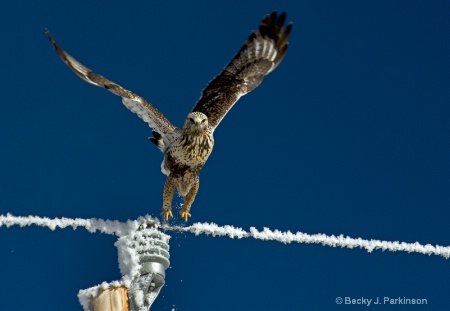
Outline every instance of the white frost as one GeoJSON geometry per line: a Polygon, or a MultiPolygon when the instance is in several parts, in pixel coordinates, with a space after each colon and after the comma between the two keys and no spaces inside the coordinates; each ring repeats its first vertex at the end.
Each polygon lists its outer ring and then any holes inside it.
{"type": "Polygon", "coordinates": [[[63,229],[71,226],[74,230],[81,226],[92,233],[98,231],[102,233],[120,236],[128,235],[130,232],[134,232],[146,219],[153,219],[148,215],[140,217],[136,220],[129,220],[124,223],[124,222],[91,218],[92,219],[82,219],[78,218],[74,219],[68,218],[53,218],[34,216],[14,216],[9,213],[5,215],[0,215],[0,227],[3,226],[9,227],[15,225],[22,227],[34,225],[45,227],[47,227],[52,230],[59,228],[63,229]]]}
{"type": "MultiPolygon", "coordinates": [[[[196,235],[204,234],[215,236],[227,236],[231,238],[252,238],[265,241],[276,241],[287,244],[293,242],[297,243],[320,244],[333,247],[339,246],[349,248],[361,248],[371,252],[376,249],[395,251],[415,252],[430,255],[436,255],[441,256],[447,259],[450,257],[450,246],[444,246],[427,244],[423,245],[417,242],[413,243],[409,243],[396,241],[388,241],[369,239],[353,238],[342,235],[309,234],[301,232],[293,233],[289,231],[284,232],[267,228],[260,231],[253,227],[248,231],[228,225],[222,226],[212,223],[196,223],[187,227],[163,225],[159,226],[166,230],[173,230],[177,231],[190,232],[196,235]]],[[[108,234],[114,234],[120,237],[127,235],[137,230],[140,224],[151,218],[150,216],[141,217],[136,220],[129,220],[125,223],[116,221],[97,219],[89,219],[51,218],[34,216],[20,217],[14,216],[8,213],[7,215],[0,215],[0,227],[3,226],[9,227],[14,225],[25,226],[35,225],[47,227],[51,229],[71,227],[75,229],[82,226],[92,233],[97,231],[108,234]]],[[[124,266],[123,270],[133,272],[132,268],[124,266]]],[[[122,254],[133,258],[134,254],[122,254]]]]}
{"type": "Polygon", "coordinates": [[[271,230],[265,227],[261,232],[252,226],[248,232],[241,229],[226,225],[221,227],[213,223],[194,223],[192,226],[186,227],[162,225],[162,229],[189,232],[198,235],[203,234],[215,236],[227,236],[231,238],[245,238],[249,237],[260,240],[267,241],[275,241],[287,244],[294,242],[296,243],[319,244],[326,246],[336,247],[337,246],[349,248],[361,248],[371,252],[375,249],[394,251],[404,251],[409,253],[413,252],[431,255],[438,255],[448,259],[450,256],[450,246],[445,247],[438,245],[434,246],[430,244],[423,245],[417,242],[413,243],[409,243],[396,241],[368,240],[341,235],[309,234],[301,232],[293,233],[289,231],[284,232],[277,230],[271,230]]]}

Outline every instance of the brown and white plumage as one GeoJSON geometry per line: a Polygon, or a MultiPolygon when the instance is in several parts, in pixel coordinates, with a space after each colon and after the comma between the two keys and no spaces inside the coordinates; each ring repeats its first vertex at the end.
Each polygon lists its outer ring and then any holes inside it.
{"type": "Polygon", "coordinates": [[[172,216],[171,206],[175,188],[184,198],[184,204],[180,212],[181,216],[186,222],[191,215],[190,209],[199,188],[199,174],[212,151],[214,143],[213,132],[223,118],[240,97],[251,91],[261,83],[264,77],[277,67],[285,55],[288,45],[288,38],[293,24],[284,25],[287,14],[274,12],[264,17],[258,29],[253,31],[238,53],[217,77],[213,79],[203,91],[201,97],[187,117],[183,127],[177,128],[157,109],[149,102],[138,94],[132,92],[96,73],[80,63],[67,53],[57,44],[48,31],[46,33],[56,51],[65,64],[81,78],[89,83],[104,88],[121,97],[124,105],[141,118],[153,129],[153,137],[149,139],[164,153],[164,159],[161,165],[162,172],[167,175],[163,195],[163,209],[162,213],[166,219],[172,216]]]}
{"type": "Polygon", "coordinates": [[[247,40],[233,59],[224,69],[220,75],[213,79],[203,91],[200,99],[192,110],[204,113],[208,118],[210,126],[215,129],[222,119],[240,97],[255,89],[263,80],[265,76],[275,69],[280,63],[284,57],[288,47],[288,37],[292,28],[292,24],[283,27],[286,18],[286,14],[282,13],[278,16],[277,12],[274,12],[270,15],[266,15],[263,19],[258,29],[252,32],[247,40]]]}

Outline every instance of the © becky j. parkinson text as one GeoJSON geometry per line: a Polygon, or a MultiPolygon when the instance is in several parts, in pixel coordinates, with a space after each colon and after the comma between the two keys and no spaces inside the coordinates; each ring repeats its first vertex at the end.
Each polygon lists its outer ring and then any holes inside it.
{"type": "Polygon", "coordinates": [[[357,298],[345,296],[346,297],[336,297],[336,304],[353,305],[363,305],[367,306],[386,305],[427,305],[428,303],[427,299],[423,298],[392,297],[385,296],[383,297],[375,297],[371,298],[359,297],[357,298]]]}

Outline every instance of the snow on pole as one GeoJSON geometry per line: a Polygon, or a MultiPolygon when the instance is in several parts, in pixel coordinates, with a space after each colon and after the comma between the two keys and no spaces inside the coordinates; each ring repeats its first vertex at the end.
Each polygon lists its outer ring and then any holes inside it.
{"type": "Polygon", "coordinates": [[[121,280],[109,283],[103,283],[97,286],[84,290],[80,290],[78,296],[79,300],[85,311],[148,311],[165,283],[165,271],[169,266],[169,236],[159,231],[159,220],[147,217],[136,229],[133,225],[135,230],[128,230],[129,234],[121,236],[115,244],[118,250],[119,267],[123,276],[121,280]]]}
{"type": "Polygon", "coordinates": [[[121,272],[124,275],[123,280],[127,283],[130,308],[131,311],[141,311],[148,310],[153,303],[165,283],[165,270],[170,266],[169,257],[169,236],[159,231],[159,220],[156,219],[151,221],[149,219],[136,230],[128,235],[120,237],[115,244],[118,249],[119,257],[119,265],[121,272]]]}

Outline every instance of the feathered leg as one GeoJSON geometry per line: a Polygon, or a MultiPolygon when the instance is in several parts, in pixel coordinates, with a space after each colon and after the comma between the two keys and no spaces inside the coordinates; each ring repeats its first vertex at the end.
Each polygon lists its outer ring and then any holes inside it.
{"type": "Polygon", "coordinates": [[[163,209],[160,215],[164,215],[166,221],[170,218],[174,217],[173,216],[171,207],[172,205],[172,201],[175,189],[175,185],[173,177],[169,175],[166,180],[164,187],[163,196],[163,209]]]}
{"type": "Polygon", "coordinates": [[[189,212],[192,204],[198,191],[199,187],[199,178],[200,177],[196,176],[194,183],[185,198],[183,207],[180,211],[179,213],[186,223],[191,215],[189,212]]]}

